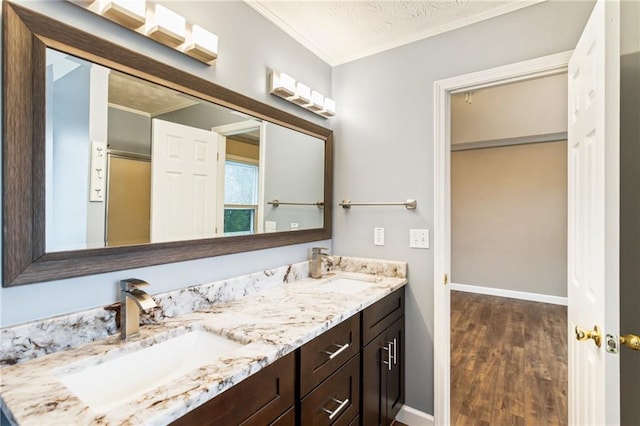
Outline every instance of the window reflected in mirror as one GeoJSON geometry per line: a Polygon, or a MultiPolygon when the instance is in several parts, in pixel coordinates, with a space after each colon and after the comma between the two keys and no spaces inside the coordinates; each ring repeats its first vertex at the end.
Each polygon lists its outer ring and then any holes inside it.
{"type": "Polygon", "coordinates": [[[50,252],[189,240],[323,227],[323,209],[302,205],[269,205],[270,200],[310,203],[322,202],[324,194],[324,141],[105,67],[47,48],[46,63],[46,251],[50,252]]]}

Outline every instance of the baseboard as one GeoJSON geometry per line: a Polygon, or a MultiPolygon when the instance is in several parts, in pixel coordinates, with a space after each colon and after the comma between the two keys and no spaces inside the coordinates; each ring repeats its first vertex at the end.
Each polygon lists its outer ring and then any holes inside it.
{"type": "Polygon", "coordinates": [[[409,426],[434,426],[434,420],[433,416],[413,408],[406,405],[403,405],[400,410],[397,416],[396,415],[396,420],[409,426]]]}
{"type": "Polygon", "coordinates": [[[450,288],[451,290],[495,296],[518,299],[538,302],[568,306],[568,301],[566,297],[562,297],[535,293],[524,292],[486,287],[463,284],[451,283],[450,288]]]}

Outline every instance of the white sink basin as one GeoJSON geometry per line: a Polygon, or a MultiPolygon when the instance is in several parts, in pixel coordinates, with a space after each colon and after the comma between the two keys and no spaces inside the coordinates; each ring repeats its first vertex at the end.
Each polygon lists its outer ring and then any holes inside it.
{"type": "Polygon", "coordinates": [[[125,353],[115,358],[70,374],[59,374],[58,377],[74,394],[98,413],[104,413],[140,395],[205,365],[215,363],[218,359],[226,357],[245,345],[202,330],[188,332],[160,343],[133,352],[125,353]]]}
{"type": "Polygon", "coordinates": [[[351,295],[356,294],[362,291],[367,288],[371,288],[372,282],[370,281],[364,281],[355,279],[347,278],[343,278],[341,277],[333,279],[322,285],[322,289],[327,292],[340,293],[340,294],[351,295]]]}

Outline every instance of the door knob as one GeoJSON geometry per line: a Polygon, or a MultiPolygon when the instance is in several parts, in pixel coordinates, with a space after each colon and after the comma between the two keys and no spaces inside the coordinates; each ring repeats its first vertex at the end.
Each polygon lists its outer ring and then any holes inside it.
{"type": "Polygon", "coordinates": [[[593,340],[597,347],[601,347],[601,334],[599,329],[597,325],[595,325],[593,330],[586,330],[578,326],[575,327],[576,340],[583,341],[591,339],[593,340]]]}
{"type": "Polygon", "coordinates": [[[620,336],[620,343],[634,350],[640,351],[640,336],[635,335],[631,334],[626,334],[628,335],[620,336]]]}

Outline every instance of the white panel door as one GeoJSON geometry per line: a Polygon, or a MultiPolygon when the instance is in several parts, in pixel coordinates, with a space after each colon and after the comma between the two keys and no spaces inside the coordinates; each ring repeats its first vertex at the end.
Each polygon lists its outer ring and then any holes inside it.
{"type": "Polygon", "coordinates": [[[569,400],[569,423],[573,425],[614,425],[620,423],[619,355],[606,352],[606,334],[617,336],[619,332],[619,58],[619,2],[598,0],[569,63],[568,159],[569,187],[568,252],[569,400]],[[578,341],[576,326],[589,330],[599,327],[602,339],[599,346],[591,339],[578,341]]]}
{"type": "Polygon", "coordinates": [[[151,242],[160,242],[214,237],[216,221],[217,141],[217,133],[156,119],[152,119],[152,186],[151,209],[151,242]]]}

